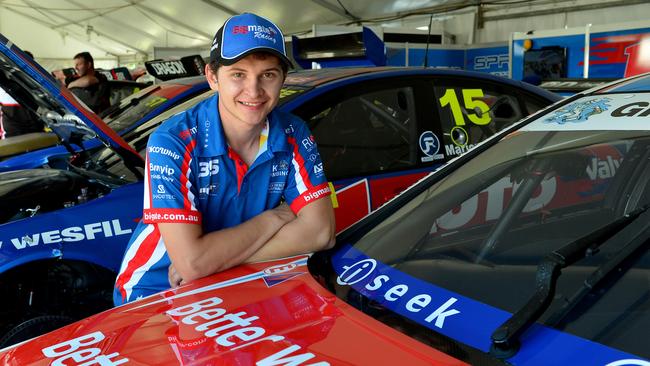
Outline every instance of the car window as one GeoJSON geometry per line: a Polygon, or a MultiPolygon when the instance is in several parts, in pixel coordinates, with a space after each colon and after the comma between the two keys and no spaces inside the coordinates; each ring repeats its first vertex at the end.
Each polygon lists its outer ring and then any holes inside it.
{"type": "Polygon", "coordinates": [[[415,151],[413,147],[413,134],[416,127],[414,92],[412,87],[405,86],[357,93],[325,103],[313,102],[317,107],[310,112],[303,114],[298,113],[308,124],[318,144],[328,178],[333,179],[380,173],[414,166],[416,162],[415,151]]]}
{"type": "MultiPolygon", "coordinates": [[[[398,310],[409,319],[449,336],[460,329],[449,324],[469,324],[467,315],[453,316],[474,300],[488,313],[504,314],[480,321],[495,322],[476,344],[488,344],[491,333],[507,316],[521,308],[536,290],[537,265],[549,254],[622,217],[628,212],[650,204],[649,137],[646,131],[582,131],[526,131],[511,135],[421,193],[363,233],[355,233],[350,243],[343,244],[331,259],[339,285],[344,284],[336,293],[377,319],[388,310],[398,310]],[[434,325],[432,316],[420,319],[416,305],[420,298],[406,296],[398,302],[393,301],[408,288],[394,283],[405,283],[421,291],[451,291],[454,300],[440,306],[448,316],[434,325]],[[353,257],[357,258],[372,258],[372,262],[357,261],[360,270],[371,265],[386,268],[385,278],[367,275],[356,283],[356,268],[344,259],[353,257]],[[401,278],[391,283],[390,276],[401,278]]],[[[614,278],[601,284],[595,292],[565,310],[564,305],[582,292],[587,277],[605,269],[634,240],[648,243],[647,222],[640,234],[616,235],[584,259],[562,270],[550,308],[539,319],[541,323],[568,333],[637,355],[649,357],[645,335],[650,319],[647,294],[650,252],[642,250],[618,269],[614,278]]],[[[456,336],[464,341],[473,342],[469,337],[456,336]]]]}
{"type": "Polygon", "coordinates": [[[169,100],[189,89],[187,85],[163,85],[161,86],[151,86],[123,100],[119,105],[107,111],[103,118],[107,125],[117,132],[120,132],[130,127],[152,111],[165,103],[169,100]]]}
{"type": "Polygon", "coordinates": [[[138,93],[142,88],[138,85],[134,85],[126,83],[112,83],[108,86],[110,86],[110,96],[109,94],[110,105],[114,105],[129,96],[138,93]]]}
{"type": "Polygon", "coordinates": [[[540,100],[536,98],[532,98],[526,95],[520,95],[520,99],[522,100],[528,114],[532,114],[536,112],[549,106],[549,102],[547,101],[540,101],[540,100]]]}
{"type": "Polygon", "coordinates": [[[481,141],[528,115],[520,104],[516,89],[488,83],[468,80],[458,80],[436,79],[433,83],[436,102],[440,110],[440,122],[442,126],[444,151],[447,157],[452,157],[460,155],[481,141]]]}

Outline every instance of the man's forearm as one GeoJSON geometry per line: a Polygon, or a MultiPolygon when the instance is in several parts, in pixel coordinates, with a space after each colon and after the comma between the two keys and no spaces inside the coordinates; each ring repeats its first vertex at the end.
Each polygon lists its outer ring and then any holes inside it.
{"type": "Polygon", "coordinates": [[[83,88],[89,87],[89,86],[97,83],[100,81],[94,76],[90,76],[86,75],[86,76],[81,77],[71,82],[68,86],[68,88],[80,87],[83,88]]]}
{"type": "Polygon", "coordinates": [[[184,236],[180,239],[172,224],[159,224],[171,260],[179,274],[186,282],[228,269],[243,262],[273,237],[288,220],[284,220],[271,209],[237,226],[201,235],[200,231],[195,238],[184,236]]]}

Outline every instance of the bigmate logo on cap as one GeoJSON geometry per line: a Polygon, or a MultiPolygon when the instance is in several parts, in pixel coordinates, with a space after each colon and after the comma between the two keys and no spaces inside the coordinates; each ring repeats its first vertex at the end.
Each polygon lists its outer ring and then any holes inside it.
{"type": "Polygon", "coordinates": [[[279,28],[269,20],[251,13],[246,13],[229,18],[215,36],[211,49],[211,60],[215,60],[219,63],[225,65],[230,65],[238,61],[242,58],[254,52],[264,51],[274,54],[291,68],[291,63],[286,54],[283,34],[279,28]]]}

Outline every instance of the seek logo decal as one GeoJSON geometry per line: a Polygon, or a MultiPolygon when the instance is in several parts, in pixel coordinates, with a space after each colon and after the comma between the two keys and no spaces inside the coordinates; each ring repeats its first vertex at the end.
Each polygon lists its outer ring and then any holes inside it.
{"type": "MultiPolygon", "coordinates": [[[[344,245],[332,256],[332,264],[338,276],[336,280],[338,285],[349,286],[368,299],[388,309],[437,332],[485,352],[489,352],[491,333],[513,314],[480,302],[411,276],[368,256],[350,245],[344,245]]],[[[633,355],[563,332],[537,324],[528,329],[527,334],[534,334],[528,341],[522,343],[520,352],[507,360],[513,364],[531,363],[530,355],[537,352],[542,343],[545,351],[537,361],[541,364],[580,364],[617,366],[628,365],[647,365],[633,355]]]]}
{"type": "Polygon", "coordinates": [[[445,297],[431,296],[426,289],[416,285],[415,279],[407,279],[403,278],[393,279],[395,276],[384,271],[378,271],[378,261],[366,257],[350,265],[342,265],[343,270],[337,279],[337,283],[341,285],[349,285],[390,309],[428,326],[432,325],[442,330],[448,318],[462,313],[452,306],[459,300],[455,297],[445,297]]]}
{"type": "Polygon", "coordinates": [[[431,131],[425,131],[420,135],[419,140],[419,145],[420,149],[426,156],[421,158],[421,162],[428,162],[430,161],[444,159],[444,155],[438,153],[440,149],[440,142],[437,136],[431,131]]]}

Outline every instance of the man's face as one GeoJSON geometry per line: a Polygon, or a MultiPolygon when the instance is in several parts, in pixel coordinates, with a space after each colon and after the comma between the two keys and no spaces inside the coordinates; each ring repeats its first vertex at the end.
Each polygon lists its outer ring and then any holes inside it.
{"type": "Polygon", "coordinates": [[[215,75],[209,70],[207,75],[211,88],[219,92],[219,112],[223,121],[227,123],[242,124],[249,127],[258,126],[265,121],[267,116],[279,101],[280,90],[284,81],[284,75],[278,58],[274,56],[261,54],[252,54],[229,66],[222,66],[218,69],[215,82],[215,75]]]}
{"type": "Polygon", "coordinates": [[[74,61],[74,67],[76,71],[79,76],[85,76],[89,70],[90,64],[89,62],[86,62],[84,58],[75,58],[74,61]]]}

